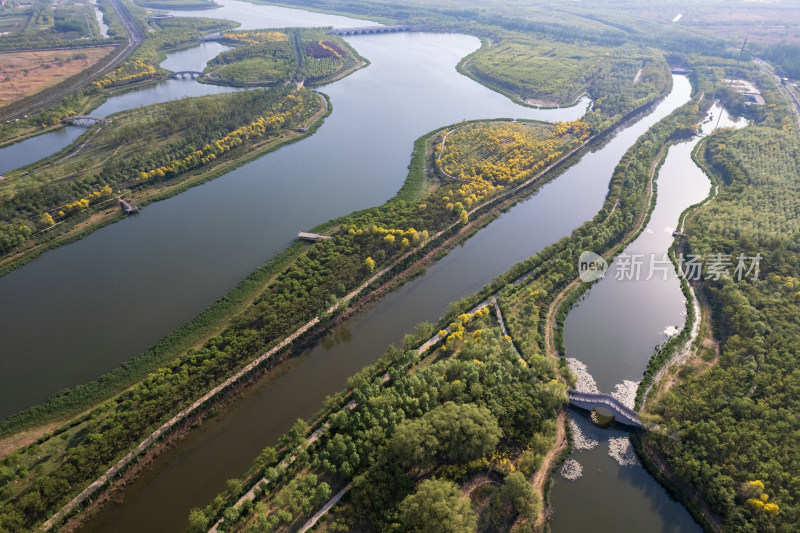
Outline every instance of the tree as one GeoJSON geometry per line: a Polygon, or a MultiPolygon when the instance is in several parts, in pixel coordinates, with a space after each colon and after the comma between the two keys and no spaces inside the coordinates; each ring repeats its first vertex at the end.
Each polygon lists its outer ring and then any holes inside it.
{"type": "Polygon", "coordinates": [[[459,487],[450,481],[432,479],[422,481],[415,492],[404,499],[399,506],[400,520],[406,531],[430,533],[464,533],[476,531],[477,523],[475,515],[470,506],[469,500],[461,494],[459,487]]]}
{"type": "Polygon", "coordinates": [[[459,215],[460,222],[463,224],[467,224],[468,220],[468,214],[466,210],[462,210],[459,215]]]}
{"type": "Polygon", "coordinates": [[[41,219],[42,223],[46,225],[47,226],[52,226],[56,223],[55,222],[53,218],[50,214],[46,212],[42,215],[41,219]]]}
{"type": "Polygon", "coordinates": [[[496,447],[502,434],[497,421],[488,409],[472,404],[459,405],[452,402],[447,402],[414,420],[406,420],[399,424],[391,440],[391,448],[401,465],[407,468],[418,467],[425,470],[436,464],[437,457],[450,462],[467,462],[482,456],[496,447]]]}
{"type": "Polygon", "coordinates": [[[202,510],[198,508],[192,508],[189,515],[189,533],[205,533],[208,529],[208,520],[202,510]]]}
{"type": "Polygon", "coordinates": [[[367,257],[364,263],[369,272],[373,272],[375,267],[375,262],[371,257],[367,257]]]}
{"type": "Polygon", "coordinates": [[[507,476],[501,494],[503,501],[509,503],[514,510],[526,519],[531,520],[538,514],[540,501],[531,484],[522,472],[517,471],[507,476]]]}

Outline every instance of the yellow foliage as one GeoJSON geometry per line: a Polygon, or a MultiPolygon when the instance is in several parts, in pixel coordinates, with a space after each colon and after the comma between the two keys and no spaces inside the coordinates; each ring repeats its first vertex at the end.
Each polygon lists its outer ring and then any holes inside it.
{"type": "Polygon", "coordinates": [[[437,164],[444,173],[462,180],[466,183],[454,194],[450,190],[449,195],[442,198],[449,209],[460,206],[456,201],[460,198],[463,203],[469,206],[495,193],[505,185],[527,179],[545,168],[567,150],[576,146],[589,136],[589,125],[582,121],[556,122],[551,125],[530,125],[514,122],[471,123],[451,131],[444,143],[437,143],[434,148],[437,164]]]}

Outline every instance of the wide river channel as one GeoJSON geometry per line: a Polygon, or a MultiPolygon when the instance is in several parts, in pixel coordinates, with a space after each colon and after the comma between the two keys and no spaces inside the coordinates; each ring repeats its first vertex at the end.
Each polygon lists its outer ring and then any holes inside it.
{"type": "MultiPolygon", "coordinates": [[[[379,204],[392,196],[404,181],[413,140],[426,132],[463,119],[505,117],[571,121],[582,114],[588,102],[563,110],[526,109],[462,76],[454,68],[458,60],[478,47],[480,41],[470,36],[414,33],[351,37],[347,39],[372,65],[323,89],[330,97],[335,111],[314,136],[267,155],[216,180],[144,209],[140,216],[109,226],[74,244],[54,250],[0,280],[0,335],[9,339],[9,350],[0,356],[0,417],[39,401],[58,388],[90,380],[134,356],[209,305],[254,269],[291,243],[296,232],[357,209],[379,204]]],[[[612,172],[625,151],[652,125],[689,99],[690,86],[685,77],[675,76],[672,92],[648,115],[622,128],[616,135],[533,196],[516,205],[418,277],[345,323],[315,347],[288,362],[247,390],[243,396],[162,456],[124,491],[124,504],[106,507],[83,531],[172,532],[186,528],[189,508],[205,506],[224,487],[224,480],[241,476],[264,446],[273,445],[298,417],[308,417],[320,408],[324,397],[343,388],[348,377],[375,360],[419,321],[437,321],[452,300],[471,294],[500,273],[574,230],[601,208],[612,172]]],[[[590,467],[598,471],[572,482],[557,478],[552,494],[556,510],[552,526],[560,531],[593,530],[600,518],[616,531],[699,531],[687,512],[639,466],[620,467],[604,450],[590,467]],[[584,503],[582,494],[615,500],[614,515],[604,516],[602,503],[584,503]],[[635,508],[636,528],[626,526],[620,508],[635,508]]],[[[641,311],[630,318],[606,317],[601,327],[618,327],[617,338],[644,327],[647,350],[606,348],[620,358],[603,359],[601,353],[578,351],[572,321],[609,280],[608,276],[568,318],[566,332],[567,354],[606,371],[600,385],[604,391],[625,380],[638,381],[655,344],[666,339],[665,327],[683,325],[683,297],[678,286],[641,298],[660,298],[649,309],[669,308],[653,325],[641,311]]],[[[678,212],[698,199],[686,194],[667,201],[669,182],[704,194],[709,184],[690,160],[686,145],[673,148],[659,176],[658,207],[648,228],[654,233],[676,222],[678,212]],[[652,229],[663,200],[672,206],[660,228],[652,229]]],[[[366,21],[224,0],[222,9],[202,11],[202,15],[241,21],[245,27],[318,26],[362,26],[366,21]]],[[[111,99],[94,112],[104,114],[179,97],[222,91],[188,80],[173,80],[111,99]]],[[[225,47],[210,43],[170,55],[163,65],[172,70],[196,70],[225,47]]],[[[44,141],[40,158],[69,144],[54,135],[52,145],[44,141]]],[[[666,251],[667,240],[654,244],[656,251],[666,251]]]]}
{"type": "MultiPolygon", "coordinates": [[[[43,400],[57,390],[91,380],[134,357],[213,303],[259,266],[275,256],[295,239],[297,232],[351,212],[383,203],[394,195],[404,182],[414,139],[436,128],[466,119],[508,117],[572,121],[583,114],[588,100],[568,109],[540,110],[518,106],[503,96],[458,74],[454,67],[461,58],[480,46],[476,38],[463,35],[409,33],[354,37],[349,41],[373,64],[324,89],[333,103],[333,113],[312,137],[255,160],[222,177],[170,199],[150,205],[139,215],[104,228],[75,243],[52,251],[0,279],[0,338],[4,338],[4,350],[0,358],[0,418],[43,400]]],[[[112,98],[93,112],[102,115],[187,95],[208,94],[226,89],[187,80],[174,80],[112,98]]],[[[218,44],[205,44],[170,57],[165,63],[176,71],[199,67],[222,50],[218,44]]],[[[297,26],[301,11],[245,4],[245,20],[252,24],[251,10],[290,12],[294,18],[279,17],[262,19],[263,26],[297,26]]],[[[364,24],[360,21],[311,13],[306,25],[364,24]]],[[[63,132],[31,139],[41,145],[51,138],[56,145],[39,147],[39,158],[63,148],[63,132]]],[[[234,18],[235,11],[218,13],[220,17],[234,18]]],[[[4,149],[13,152],[19,144],[4,149]]]]}

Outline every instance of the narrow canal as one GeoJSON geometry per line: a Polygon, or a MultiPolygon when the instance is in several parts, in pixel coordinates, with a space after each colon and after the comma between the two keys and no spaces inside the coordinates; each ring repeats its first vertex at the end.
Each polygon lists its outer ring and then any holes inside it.
{"type": "MultiPolygon", "coordinates": [[[[692,160],[691,153],[699,139],[671,146],[657,177],[657,204],[644,231],[610,266],[606,275],[566,317],[564,329],[566,355],[582,377],[578,390],[612,393],[632,407],[636,389],[655,347],[682,329],[685,322],[685,299],[671,264],[663,256],[673,241],[672,235],[680,214],[685,208],[702,200],[709,194],[710,181],[692,160]],[[641,262],[639,271],[633,266],[641,262]]],[[[573,409],[571,413],[576,447],[563,474],[555,476],[551,497],[555,512],[551,521],[552,530],[557,533],[586,530],[599,520],[613,521],[615,531],[622,533],[648,531],[693,532],[702,530],[684,507],[669,497],[665,490],[644,470],[634,453],[626,432],[620,429],[606,430],[595,428],[586,414],[573,409]],[[577,505],[581,512],[570,512],[577,505]]],[[[702,126],[705,135],[715,127],[743,127],[747,121],[734,119],[715,104],[702,126]]]]}

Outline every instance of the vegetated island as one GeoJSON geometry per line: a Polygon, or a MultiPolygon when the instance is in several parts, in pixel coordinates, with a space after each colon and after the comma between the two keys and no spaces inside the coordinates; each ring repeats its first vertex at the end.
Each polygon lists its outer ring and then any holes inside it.
{"type": "Polygon", "coordinates": [[[304,29],[291,28],[280,30],[227,31],[222,33],[221,42],[235,46],[232,50],[225,51],[210,61],[202,79],[207,82],[235,86],[266,86],[284,83],[288,80],[311,86],[318,86],[341,78],[366,64],[366,60],[358,55],[356,51],[340,37],[325,29],[304,29]]]}
{"type": "Polygon", "coordinates": [[[140,205],[179,193],[189,187],[211,179],[284,144],[312,133],[326,115],[327,103],[324,97],[308,89],[284,84],[278,87],[184,99],[144,107],[115,114],[91,128],[70,147],[46,159],[7,174],[0,184],[0,250],[4,252],[0,264],[7,271],[47,249],[72,241],[122,216],[118,204],[119,197],[140,205]]]}

